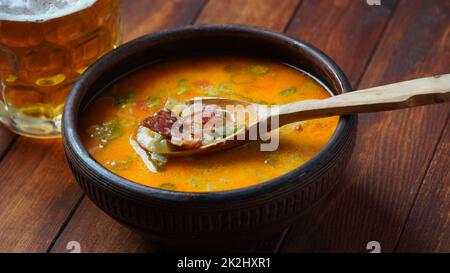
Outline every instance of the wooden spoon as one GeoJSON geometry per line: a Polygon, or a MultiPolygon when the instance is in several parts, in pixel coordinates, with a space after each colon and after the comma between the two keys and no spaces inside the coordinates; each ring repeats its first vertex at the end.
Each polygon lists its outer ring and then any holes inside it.
{"type": "MultiPolygon", "coordinates": [[[[443,75],[407,81],[371,88],[356,91],[335,96],[321,100],[308,100],[291,103],[278,106],[279,110],[276,114],[279,118],[279,123],[268,130],[272,130],[287,124],[304,120],[340,115],[344,115],[371,112],[385,111],[439,103],[450,101],[450,74],[443,75]]],[[[252,127],[257,126],[264,122],[264,126],[270,125],[270,120],[273,114],[259,116],[256,122],[251,123],[243,130],[222,140],[190,150],[180,150],[167,153],[170,156],[191,156],[217,152],[235,147],[244,144],[248,142],[248,133],[252,127]],[[245,140],[239,140],[237,134],[246,134],[245,140]]],[[[240,105],[247,106],[251,105],[258,109],[268,109],[265,105],[254,104],[239,100],[224,98],[201,97],[187,101],[188,104],[201,100],[203,105],[214,104],[224,108],[228,105],[240,105]]]]}

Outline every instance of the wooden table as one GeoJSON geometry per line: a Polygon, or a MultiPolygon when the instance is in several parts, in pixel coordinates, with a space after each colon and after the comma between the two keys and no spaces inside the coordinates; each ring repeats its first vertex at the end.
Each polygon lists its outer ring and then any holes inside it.
{"type": "MultiPolygon", "coordinates": [[[[373,114],[360,115],[359,132],[355,151],[343,180],[323,202],[305,214],[285,233],[281,234],[275,245],[262,242],[257,246],[250,246],[246,251],[305,252],[368,252],[365,247],[370,240],[380,242],[382,252],[450,252],[450,103],[435,106],[373,114]]],[[[381,0],[381,5],[369,5],[373,0],[161,0],[123,0],[124,40],[130,40],[146,33],[186,24],[219,23],[233,23],[255,25],[282,32],[313,44],[331,56],[345,71],[355,88],[369,87],[413,78],[450,72],[450,0],[381,0]]],[[[60,140],[42,141],[15,136],[0,126],[0,252],[67,252],[68,241],[80,242],[82,252],[149,252],[165,250],[145,241],[134,233],[121,226],[93,205],[78,187],[67,166],[60,140]]]]}

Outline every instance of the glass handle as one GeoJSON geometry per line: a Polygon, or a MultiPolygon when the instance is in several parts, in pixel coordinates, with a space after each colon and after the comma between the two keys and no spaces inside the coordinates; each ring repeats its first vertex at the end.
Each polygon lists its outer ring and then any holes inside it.
{"type": "Polygon", "coordinates": [[[4,121],[6,116],[7,111],[5,109],[5,105],[1,100],[0,103],[0,121],[4,123],[6,122],[4,121]]]}
{"type": "Polygon", "coordinates": [[[5,125],[9,125],[9,124],[11,121],[8,114],[8,110],[7,106],[4,102],[4,101],[6,85],[4,82],[4,80],[3,75],[0,79],[0,90],[1,94],[0,105],[0,122],[4,123],[5,125]]]}
{"type": "Polygon", "coordinates": [[[4,46],[0,45],[0,121],[7,126],[10,127],[10,124],[13,122],[8,110],[8,105],[6,100],[7,80],[11,78],[16,78],[18,74],[19,68],[19,64],[18,60],[16,56],[12,50],[4,46]]]}

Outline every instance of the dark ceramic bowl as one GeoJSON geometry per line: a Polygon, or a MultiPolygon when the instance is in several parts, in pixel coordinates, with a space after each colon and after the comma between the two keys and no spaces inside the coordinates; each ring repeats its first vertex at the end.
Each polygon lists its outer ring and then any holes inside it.
{"type": "Polygon", "coordinates": [[[77,127],[79,118],[87,104],[107,87],[125,75],[147,65],[169,58],[194,54],[221,53],[227,52],[233,54],[257,56],[279,60],[313,74],[335,94],[351,91],[351,87],[346,77],[338,66],[326,55],[312,46],[284,35],[261,29],[251,27],[228,25],[203,25],[201,26],[188,26],[147,35],[127,43],[107,54],[88,69],[77,81],[67,99],[63,119],[63,139],[65,152],[71,168],[79,184],[89,198],[101,209],[120,222],[140,232],[155,242],[176,247],[224,248],[242,244],[247,241],[256,240],[260,241],[282,232],[290,224],[304,211],[323,197],[333,188],[346,165],[352,151],[356,135],[357,121],[356,116],[343,116],[333,137],[322,151],[305,164],[286,174],[275,179],[256,185],[234,190],[206,193],[173,192],[145,186],[133,182],[116,175],[103,167],[91,157],[81,142],[77,127]]]}

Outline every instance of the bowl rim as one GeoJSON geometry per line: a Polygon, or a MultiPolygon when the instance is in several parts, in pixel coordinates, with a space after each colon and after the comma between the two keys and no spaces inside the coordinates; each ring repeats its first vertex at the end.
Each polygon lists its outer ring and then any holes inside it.
{"type": "Polygon", "coordinates": [[[150,197],[166,201],[180,201],[209,202],[228,201],[250,197],[264,193],[276,191],[289,184],[297,182],[298,178],[307,174],[322,161],[327,154],[336,146],[338,141],[349,127],[352,116],[341,116],[335,131],[329,141],[316,155],[300,166],[278,177],[253,185],[235,189],[211,192],[182,192],[165,190],[137,183],[115,174],[104,167],[92,157],[82,143],[78,133],[78,114],[81,102],[90,87],[85,84],[86,81],[95,81],[109,65],[109,59],[124,53],[128,50],[132,49],[149,40],[155,40],[185,32],[200,31],[226,31],[263,36],[270,39],[275,39],[298,47],[316,59],[332,72],[338,82],[343,93],[352,91],[351,84],[342,70],[333,60],[320,50],[308,43],[287,35],[259,27],[229,24],[205,24],[201,25],[191,25],[178,27],[147,34],[123,44],[106,54],[89,67],[76,81],[66,99],[62,121],[62,134],[64,149],[71,149],[71,154],[75,155],[84,166],[97,177],[101,177],[106,181],[97,181],[118,193],[124,194],[130,197],[145,200],[150,197]],[[82,98],[77,94],[84,91],[82,98]]]}

